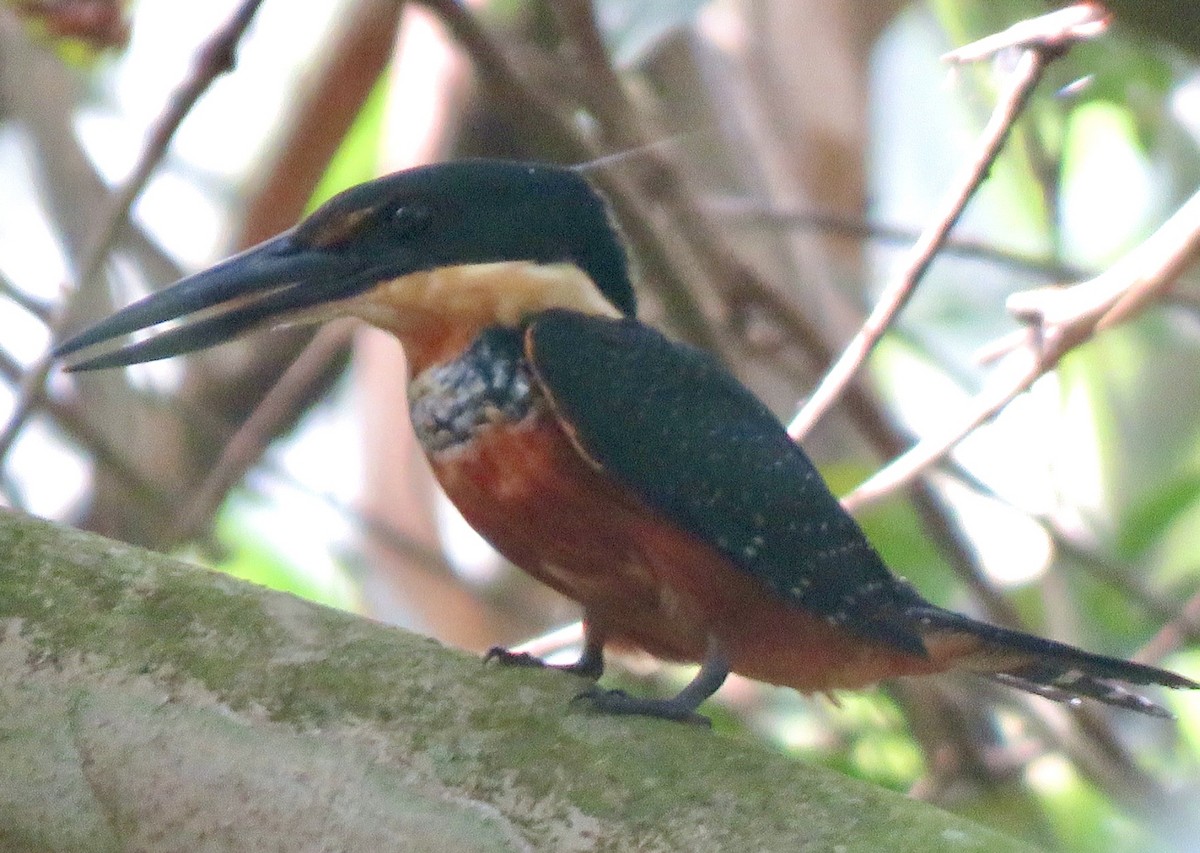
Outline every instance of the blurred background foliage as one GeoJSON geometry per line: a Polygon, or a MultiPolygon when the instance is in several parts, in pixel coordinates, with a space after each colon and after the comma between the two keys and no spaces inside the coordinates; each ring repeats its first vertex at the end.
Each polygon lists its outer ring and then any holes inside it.
{"type": "MultiPolygon", "coordinates": [[[[1034,0],[567,0],[262,2],[237,44],[234,68],[194,60],[236,13],[259,3],[72,0],[9,0],[0,6],[0,377],[0,487],[5,504],[192,557],[235,575],[417,629],[471,650],[521,642],[571,622],[578,614],[490,553],[437,494],[406,429],[403,357],[393,340],[350,325],[268,332],[196,357],[95,376],[66,377],[43,360],[52,339],[177,276],[283,229],[334,191],[384,172],[431,160],[480,154],[579,163],[616,153],[593,168],[636,252],[646,319],[717,352],[786,420],[858,324],[962,166],[1010,69],[1012,57],[950,70],[941,53],[1048,10],[1034,0]],[[127,220],[117,190],[137,189],[127,220]],[[176,132],[164,123],[172,103],[184,116],[176,132]],[[193,106],[181,100],[187,80],[199,96],[193,106]]],[[[908,490],[862,511],[861,522],[891,565],[936,602],[1111,654],[1134,655],[1200,678],[1200,286],[1190,274],[1136,318],[1087,341],[908,490]]],[[[1115,26],[1053,64],[964,220],[857,383],[805,443],[839,494],[970,405],[994,371],[979,355],[1022,328],[1005,307],[1012,293],[1091,278],[1141,242],[1195,191],[1200,170],[1200,24],[1190,2],[1113,3],[1115,26]]],[[[718,696],[718,726],[757,734],[792,753],[931,801],[1058,850],[1194,850],[1200,826],[1200,696],[1163,696],[1180,724],[1054,705],[964,678],[890,684],[829,700],[735,680],[718,696]]],[[[614,678],[665,692],[687,674],[631,657],[614,678]]],[[[570,629],[534,644],[551,654],[571,644],[570,629]]]]}

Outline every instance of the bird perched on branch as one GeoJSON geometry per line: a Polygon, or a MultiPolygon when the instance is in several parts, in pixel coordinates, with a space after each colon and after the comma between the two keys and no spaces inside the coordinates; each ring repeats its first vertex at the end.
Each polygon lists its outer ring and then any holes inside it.
{"type": "MultiPolygon", "coordinates": [[[[185,321],[119,349],[74,362],[72,371],[114,367],[155,360],[215,345],[256,327],[353,315],[396,335],[408,356],[410,413],[416,434],[442,487],[469,522],[515,565],[582,605],[585,627],[583,656],[565,669],[598,679],[605,647],[637,647],[665,660],[701,663],[697,676],[673,698],[645,698],[594,688],[582,695],[599,711],[690,720],[731,672],[808,692],[860,687],[887,678],[960,670],[1058,700],[1080,697],[1161,717],[1168,712],[1126,685],[1200,686],[1181,675],[980,622],[934,605],[888,568],[772,413],[713,358],[639,323],[626,252],[604,201],[577,171],[553,166],[479,160],[426,165],[345,190],[291,230],[120,311],[57,347],[60,357],[172,320],[185,321]]],[[[489,656],[515,665],[538,662],[497,648],[489,656]]]]}

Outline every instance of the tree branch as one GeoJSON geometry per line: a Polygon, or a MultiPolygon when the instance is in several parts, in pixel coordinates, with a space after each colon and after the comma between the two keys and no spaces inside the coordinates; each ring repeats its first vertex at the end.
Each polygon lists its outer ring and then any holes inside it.
{"type": "Polygon", "coordinates": [[[855,489],[843,503],[856,508],[875,501],[911,482],[953,449],[967,435],[994,416],[1045,373],[1054,368],[1064,356],[1102,330],[1123,322],[1162,296],[1200,252],[1200,192],[1195,193],[1158,230],[1101,275],[1067,288],[1043,288],[1011,295],[1008,302],[1009,311],[1029,326],[997,367],[998,373],[962,416],[948,423],[942,431],[926,438],[855,489]]]}
{"type": "Polygon", "coordinates": [[[969,45],[947,56],[952,62],[975,61],[1003,47],[1020,46],[1024,49],[1007,87],[980,136],[977,151],[965,167],[941,209],[912,248],[902,271],[885,289],[872,312],[789,426],[788,433],[800,441],[832,406],[910,298],[969,201],[989,173],[1012,128],[1049,63],[1061,55],[1074,40],[1093,37],[1103,31],[1105,18],[1090,3],[1081,5],[1018,24],[1007,31],[969,45]]]}
{"type": "Polygon", "coordinates": [[[262,844],[287,849],[376,849],[511,850],[582,848],[710,851],[756,849],[935,850],[1017,851],[1026,846],[928,806],[740,739],[662,721],[597,717],[566,708],[579,682],[566,674],[496,669],[417,637],[90,535],[3,512],[0,531],[0,706],[6,708],[0,766],[0,847],[45,850],[197,849],[250,849],[262,844]]]}

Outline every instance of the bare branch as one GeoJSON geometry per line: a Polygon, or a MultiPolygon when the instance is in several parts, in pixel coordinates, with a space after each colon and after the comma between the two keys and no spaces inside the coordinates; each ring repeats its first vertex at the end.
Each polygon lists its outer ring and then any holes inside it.
{"type": "MultiPolygon", "coordinates": [[[[233,67],[236,47],[263,0],[245,0],[230,20],[208,40],[199,52],[191,75],[175,93],[168,108],[151,131],[143,153],[130,177],[110,199],[105,213],[83,252],[76,292],[87,290],[98,277],[106,260],[109,248],[127,219],[130,207],[165,154],[171,139],[187,114],[216,78],[233,67]]],[[[54,361],[48,352],[25,373],[14,409],[0,434],[0,464],[2,464],[25,423],[44,398],[45,382],[54,361]]],[[[52,337],[58,338],[64,320],[71,314],[68,304],[51,324],[52,337]]]]}
{"type": "Polygon", "coordinates": [[[1164,293],[1200,252],[1200,192],[1196,193],[1152,235],[1100,276],[1067,288],[1046,288],[1015,294],[1009,299],[1009,310],[1029,326],[1023,339],[999,364],[997,374],[964,415],[922,441],[866,481],[845,498],[845,505],[858,509],[911,482],[939,460],[972,431],[990,419],[1046,372],[1054,368],[1066,353],[1090,339],[1096,333],[1128,319],[1164,293]]]}
{"type": "Polygon", "coordinates": [[[953,190],[940,211],[913,247],[900,275],[887,286],[875,307],[837,361],[827,372],[807,402],[788,426],[788,432],[796,440],[802,439],[838,399],[849,380],[865,362],[871,351],[909,299],[968,202],[988,174],[1014,123],[1041,77],[1048,63],[1057,54],[1044,50],[1031,48],[1024,52],[1005,91],[980,137],[976,154],[953,185],[953,190]]]}
{"type": "Polygon", "coordinates": [[[947,53],[943,57],[944,61],[955,63],[977,62],[991,57],[1004,50],[1015,48],[1050,50],[1063,50],[1074,42],[1094,38],[1106,32],[1112,16],[1100,2],[1082,2],[1041,16],[1019,22],[999,33],[993,34],[947,53]]]}
{"type": "MultiPolygon", "coordinates": [[[[768,207],[751,198],[726,196],[707,199],[703,204],[704,211],[725,222],[735,225],[822,232],[838,236],[891,244],[912,242],[920,236],[915,230],[824,210],[768,207]]],[[[989,262],[1043,278],[1057,281],[1081,279],[1089,274],[1084,270],[1048,256],[1038,257],[979,240],[951,237],[942,245],[941,253],[967,259],[989,262]]]]}
{"type": "Polygon", "coordinates": [[[210,521],[227,493],[263,453],[285,424],[291,423],[302,402],[312,398],[312,388],[326,374],[330,362],[349,348],[355,325],[352,321],[330,323],[320,328],[300,354],[256,405],[250,415],[226,443],[219,459],[202,483],[192,492],[191,498],[179,513],[169,538],[173,541],[185,541],[197,535],[210,521]]]}
{"type": "Polygon", "coordinates": [[[1162,626],[1156,635],[1134,656],[1135,660],[1153,662],[1160,660],[1170,653],[1179,649],[1188,641],[1196,642],[1200,634],[1200,590],[1182,606],[1171,620],[1162,626]]]}
{"type": "Polygon", "coordinates": [[[53,308],[48,304],[30,295],[17,286],[8,276],[0,273],[0,295],[2,295],[44,323],[48,323],[53,313],[53,308]]]}

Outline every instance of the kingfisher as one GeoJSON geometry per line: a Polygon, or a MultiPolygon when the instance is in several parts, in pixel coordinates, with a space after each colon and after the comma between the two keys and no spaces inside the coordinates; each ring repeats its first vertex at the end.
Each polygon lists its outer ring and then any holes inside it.
{"type": "MultiPolygon", "coordinates": [[[[579,660],[557,667],[596,680],[603,674],[605,649],[636,647],[664,660],[700,664],[695,677],[672,697],[644,697],[593,686],[579,697],[601,712],[702,722],[697,710],[732,673],[810,693],[859,688],[890,678],[962,671],[1060,701],[1087,699],[1159,717],[1171,715],[1132,686],[1200,687],[1181,675],[986,623],[932,604],[888,567],[772,412],[710,354],[671,339],[638,320],[630,261],[608,204],[576,168],[483,159],[435,164],[398,172],[343,191],[288,231],[149,296],[58,345],[55,355],[74,357],[69,371],[119,367],[196,351],[264,326],[355,316],[398,337],[407,355],[409,408],[414,431],[442,488],[470,524],[513,564],[581,605],[585,630],[579,660]],[[140,331],[148,335],[114,349],[111,341],[140,331]],[[111,348],[82,359],[82,351],[105,344],[111,348]]],[[[534,658],[495,647],[487,657],[515,665],[546,665],[534,658]]]]}

